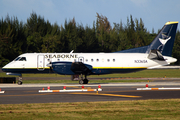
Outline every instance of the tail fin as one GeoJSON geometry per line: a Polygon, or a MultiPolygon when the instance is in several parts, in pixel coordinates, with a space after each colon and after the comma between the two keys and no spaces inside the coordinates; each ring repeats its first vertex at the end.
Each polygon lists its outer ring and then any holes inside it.
{"type": "Polygon", "coordinates": [[[121,51],[114,52],[117,53],[148,53],[148,54],[152,51],[158,51],[158,54],[162,54],[164,56],[171,56],[174,43],[178,22],[167,22],[156,37],[150,45],[137,48],[130,49],[121,51]]]}
{"type": "Polygon", "coordinates": [[[148,47],[146,53],[149,53],[153,50],[159,51],[163,56],[171,56],[174,43],[176,32],[177,27],[178,23],[179,22],[167,22],[156,37],[153,41],[148,47]]]}

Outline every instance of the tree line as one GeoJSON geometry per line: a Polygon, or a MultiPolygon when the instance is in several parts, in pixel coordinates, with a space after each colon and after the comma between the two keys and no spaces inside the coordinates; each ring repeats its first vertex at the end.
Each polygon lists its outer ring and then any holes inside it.
{"type": "MultiPolygon", "coordinates": [[[[76,23],[75,18],[69,20],[65,20],[64,25],[58,25],[57,23],[51,24],[48,20],[44,20],[44,18],[34,12],[32,12],[26,23],[19,21],[17,17],[12,17],[10,18],[8,14],[5,19],[1,18],[0,21],[0,65],[1,67],[11,61],[19,55],[23,53],[30,53],[39,52],[44,53],[57,52],[55,53],[62,52],[70,52],[72,49],[75,52],[113,52],[133,48],[144,46],[150,44],[157,34],[153,29],[151,33],[146,29],[142,19],[135,18],[134,20],[131,14],[127,19],[127,23],[123,24],[121,20],[120,23],[113,23],[113,28],[111,25],[106,16],[101,15],[97,13],[96,19],[93,23],[93,27],[85,26],[81,25],[83,24],[76,23]]],[[[180,33],[178,29],[176,36],[176,38],[173,50],[172,56],[179,60],[174,64],[180,65],[180,33]]]]}

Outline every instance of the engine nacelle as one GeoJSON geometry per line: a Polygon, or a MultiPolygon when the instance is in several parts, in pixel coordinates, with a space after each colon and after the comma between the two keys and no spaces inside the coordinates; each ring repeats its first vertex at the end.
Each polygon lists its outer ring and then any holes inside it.
{"type": "Polygon", "coordinates": [[[72,75],[76,74],[72,71],[71,72],[71,68],[72,62],[53,62],[52,65],[53,71],[59,74],[72,75]]]}
{"type": "Polygon", "coordinates": [[[92,73],[91,70],[92,70],[92,66],[91,65],[85,64],[81,62],[75,62],[71,63],[73,62],[67,62],[63,61],[61,62],[54,62],[50,63],[52,64],[52,67],[53,71],[59,74],[72,75],[84,74],[88,75],[92,73]]]}

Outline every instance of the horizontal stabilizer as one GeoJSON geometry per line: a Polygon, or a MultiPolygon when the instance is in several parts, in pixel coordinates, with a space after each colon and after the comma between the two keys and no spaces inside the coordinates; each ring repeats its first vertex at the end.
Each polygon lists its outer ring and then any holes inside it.
{"type": "Polygon", "coordinates": [[[154,59],[158,60],[165,61],[165,60],[162,54],[157,50],[151,50],[148,57],[150,59],[154,59]]]}

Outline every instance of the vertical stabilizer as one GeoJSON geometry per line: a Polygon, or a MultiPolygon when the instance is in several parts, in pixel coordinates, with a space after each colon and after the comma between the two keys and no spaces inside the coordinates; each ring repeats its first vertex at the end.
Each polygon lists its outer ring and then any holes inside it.
{"type": "Polygon", "coordinates": [[[176,33],[178,22],[167,22],[156,37],[150,45],[149,45],[147,50],[146,53],[150,53],[150,51],[154,50],[158,51],[164,56],[171,56],[174,43],[176,33]]]}

